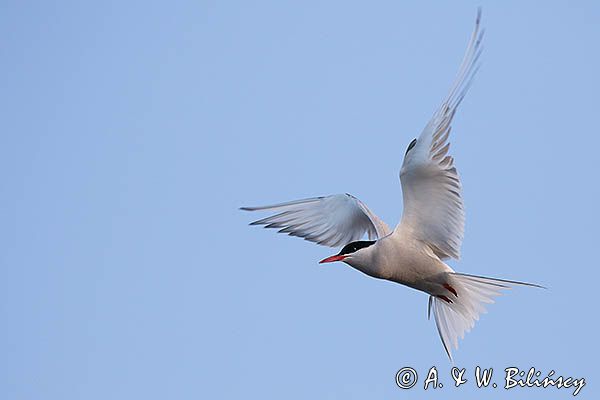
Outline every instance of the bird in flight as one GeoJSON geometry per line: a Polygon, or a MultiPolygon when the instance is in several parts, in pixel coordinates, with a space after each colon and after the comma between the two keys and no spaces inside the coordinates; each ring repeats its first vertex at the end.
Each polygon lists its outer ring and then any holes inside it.
{"type": "Polygon", "coordinates": [[[451,258],[459,259],[464,230],[465,217],[459,176],[452,157],[449,153],[449,136],[453,118],[477,71],[483,35],[480,25],[481,12],[478,11],[475,26],[457,75],[449,93],[420,135],[408,145],[400,171],[404,207],[401,219],[393,231],[362,202],[350,194],[338,194],[258,207],[241,207],[247,211],[266,211],[274,214],[250,224],[261,225],[329,247],[343,247],[339,253],[324,259],[319,263],[343,262],[370,276],[399,283],[429,294],[428,317],[433,313],[439,335],[448,356],[452,361],[452,348],[458,349],[458,339],[471,329],[484,311],[484,303],[493,303],[493,298],[515,285],[541,286],[528,283],[457,273],[443,261],[451,258]],[[361,240],[366,233],[369,240],[361,240]]]}

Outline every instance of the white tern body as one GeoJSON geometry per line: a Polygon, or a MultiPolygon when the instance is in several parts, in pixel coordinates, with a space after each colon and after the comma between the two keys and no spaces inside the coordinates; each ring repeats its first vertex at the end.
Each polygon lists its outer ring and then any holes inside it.
{"type": "Polygon", "coordinates": [[[484,310],[483,303],[493,303],[492,298],[514,285],[538,285],[456,273],[443,260],[450,258],[459,259],[464,229],[464,213],[460,179],[449,151],[448,141],[452,120],[477,70],[477,62],[481,52],[480,13],[455,82],[449,94],[417,139],[413,140],[408,147],[400,173],[404,207],[402,219],[393,231],[362,202],[348,193],[300,200],[268,206],[241,208],[250,211],[272,211],[276,214],[252,223],[270,228],[278,228],[280,232],[332,247],[343,247],[339,254],[327,258],[321,262],[342,261],[370,276],[399,283],[430,294],[428,313],[433,312],[439,334],[448,356],[452,358],[451,348],[458,348],[458,338],[471,329],[484,310]],[[366,233],[370,240],[360,240],[366,233]]]}

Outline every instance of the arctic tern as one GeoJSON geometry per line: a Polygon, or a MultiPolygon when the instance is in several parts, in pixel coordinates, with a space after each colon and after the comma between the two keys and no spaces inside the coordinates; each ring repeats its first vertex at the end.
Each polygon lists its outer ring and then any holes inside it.
{"type": "Polygon", "coordinates": [[[541,286],[533,284],[458,273],[443,261],[450,258],[459,259],[463,237],[465,217],[461,192],[461,184],[452,156],[448,155],[451,122],[477,71],[483,35],[480,25],[481,14],[478,10],[475,26],[455,81],[448,95],[419,136],[408,145],[400,171],[404,210],[399,224],[392,230],[361,201],[348,193],[306,199],[259,207],[241,207],[247,211],[269,211],[275,214],[251,223],[251,225],[261,225],[329,247],[343,246],[339,253],[324,259],[320,263],[341,261],[370,276],[399,283],[429,294],[428,319],[433,312],[439,335],[448,356],[452,361],[452,348],[458,349],[458,339],[471,329],[481,313],[485,312],[483,303],[493,303],[493,297],[500,295],[502,291],[516,285],[541,286]],[[361,240],[366,233],[369,240],[361,240]]]}

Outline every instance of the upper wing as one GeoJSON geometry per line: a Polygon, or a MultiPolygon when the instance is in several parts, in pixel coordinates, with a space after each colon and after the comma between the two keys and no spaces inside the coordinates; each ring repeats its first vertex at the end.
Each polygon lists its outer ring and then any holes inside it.
{"type": "Polygon", "coordinates": [[[476,71],[477,61],[481,53],[481,43],[483,32],[480,32],[480,12],[478,12],[476,24],[456,79],[448,96],[426,126],[420,136],[408,148],[400,173],[403,194],[404,208],[403,215],[397,229],[407,230],[415,237],[426,242],[440,258],[459,258],[464,229],[464,212],[460,180],[452,157],[448,155],[449,144],[447,140],[450,132],[452,119],[468,88],[476,71]]]}
{"type": "Polygon", "coordinates": [[[356,198],[348,194],[338,194],[324,197],[319,197],[260,207],[241,207],[242,210],[253,211],[266,210],[276,212],[276,214],[266,218],[252,222],[251,225],[263,225],[267,228],[280,228],[279,232],[286,233],[292,236],[298,236],[319,244],[331,247],[338,247],[360,239],[367,232],[370,240],[380,238],[390,233],[389,227],[373,213],[368,209],[366,205],[356,198]]]}

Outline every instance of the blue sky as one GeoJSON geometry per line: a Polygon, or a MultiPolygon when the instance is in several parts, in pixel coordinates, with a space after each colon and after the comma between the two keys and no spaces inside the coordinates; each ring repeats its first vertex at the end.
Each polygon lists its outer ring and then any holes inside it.
{"type": "Polygon", "coordinates": [[[433,322],[426,319],[427,295],[398,285],[368,278],[343,264],[322,266],[316,262],[336,251],[247,225],[255,216],[240,212],[239,207],[349,191],[361,199],[392,226],[398,221],[402,207],[398,172],[407,143],[417,136],[450,87],[472,28],[477,6],[482,5],[486,33],[482,67],[454,122],[451,148],[463,181],[467,223],[461,261],[450,263],[457,271],[541,283],[549,290],[518,288],[497,300],[455,352],[455,365],[471,371],[478,365],[501,371],[510,365],[587,379],[579,398],[598,396],[596,295],[600,279],[596,254],[599,218],[598,123],[600,8],[595,2],[311,2],[28,2],[4,1],[0,6],[1,55],[0,215],[3,222],[0,279],[0,398],[9,399],[385,398],[423,395],[420,387],[404,393],[393,383],[396,370],[412,365],[421,375],[435,364],[446,387],[426,395],[445,399],[484,394],[489,398],[569,398],[572,390],[450,388],[449,367],[433,322]]]}

